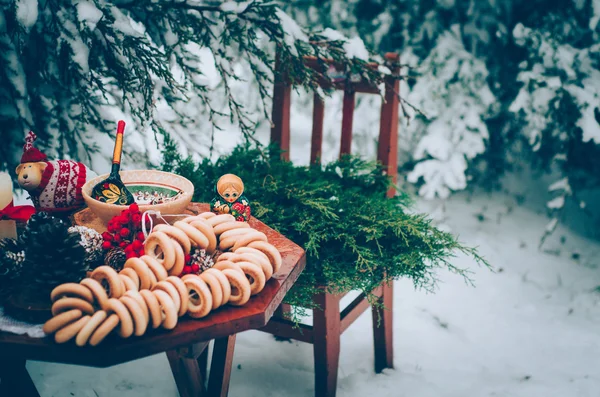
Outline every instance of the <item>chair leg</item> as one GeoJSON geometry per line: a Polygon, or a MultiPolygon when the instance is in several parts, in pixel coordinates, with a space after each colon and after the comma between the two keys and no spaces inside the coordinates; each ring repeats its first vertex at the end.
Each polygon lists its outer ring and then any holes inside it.
{"type": "Polygon", "coordinates": [[[393,368],[393,283],[381,285],[382,295],[378,300],[378,304],[383,304],[383,307],[373,307],[372,313],[373,317],[374,350],[375,354],[375,372],[379,373],[386,368],[393,368]]]}
{"type": "Polygon", "coordinates": [[[340,339],[341,333],[339,303],[338,297],[327,293],[320,293],[315,296],[315,302],[320,308],[313,311],[314,348],[315,392],[315,397],[335,397],[336,393],[338,369],[340,349],[340,339]]]}

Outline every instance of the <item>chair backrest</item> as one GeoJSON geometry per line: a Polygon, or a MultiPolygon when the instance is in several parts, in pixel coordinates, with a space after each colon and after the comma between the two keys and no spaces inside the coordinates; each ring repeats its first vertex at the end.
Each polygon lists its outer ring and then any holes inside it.
{"type": "MultiPolygon", "coordinates": [[[[385,77],[385,94],[382,102],[378,146],[377,159],[384,167],[385,172],[396,184],[398,162],[397,158],[398,142],[399,100],[399,73],[400,67],[398,54],[389,53],[384,56],[390,65],[391,75],[385,77]]],[[[272,115],[271,142],[277,143],[282,150],[281,154],[283,159],[289,160],[290,144],[290,115],[292,82],[277,73],[274,86],[272,115]]],[[[353,120],[355,105],[355,93],[381,94],[378,88],[365,82],[351,82],[346,80],[334,83],[333,88],[344,91],[341,133],[340,156],[351,153],[353,120]]],[[[320,163],[322,148],[324,112],[324,101],[315,92],[314,99],[310,164],[316,164],[320,163]]],[[[315,68],[321,67],[316,58],[306,58],[305,61],[308,66],[315,68]]],[[[393,196],[395,189],[391,189],[386,193],[389,197],[393,196]]],[[[279,60],[275,67],[279,70],[279,60]]],[[[374,63],[371,67],[378,67],[374,63]]]]}

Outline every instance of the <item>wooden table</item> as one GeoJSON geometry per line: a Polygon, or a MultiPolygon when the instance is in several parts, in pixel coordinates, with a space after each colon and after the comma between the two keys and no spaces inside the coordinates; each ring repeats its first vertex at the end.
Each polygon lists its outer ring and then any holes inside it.
{"type": "MultiPolygon", "coordinates": [[[[71,343],[59,345],[50,338],[32,338],[22,335],[0,332],[0,396],[20,397],[39,396],[25,366],[26,360],[32,360],[98,367],[108,367],[159,353],[166,352],[181,397],[208,395],[213,396],[226,396],[228,392],[236,334],[246,330],[262,328],[266,325],[304,268],[305,264],[305,254],[303,249],[253,217],[249,225],[266,234],[269,240],[280,252],[284,261],[280,271],[269,280],[261,293],[251,298],[247,304],[241,307],[226,306],[197,321],[183,316],[174,330],[153,330],[141,337],[132,337],[125,340],[112,335],[97,347],[78,347],[71,343]],[[207,390],[205,386],[207,351],[208,342],[214,339],[213,355],[207,390]]],[[[88,209],[75,215],[76,222],[89,224],[94,222],[94,216],[88,209]]],[[[192,204],[188,209],[195,213],[208,211],[208,204],[192,204]]]]}

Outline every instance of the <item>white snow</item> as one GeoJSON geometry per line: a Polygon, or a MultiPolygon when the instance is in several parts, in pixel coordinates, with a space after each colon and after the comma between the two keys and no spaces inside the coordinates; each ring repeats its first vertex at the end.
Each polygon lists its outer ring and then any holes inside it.
{"type": "Polygon", "coordinates": [[[551,200],[547,202],[546,206],[550,209],[560,209],[564,207],[565,201],[565,197],[563,194],[562,196],[558,196],[551,200]]]}
{"type": "MultiPolygon", "coordinates": [[[[348,58],[357,58],[365,61],[369,61],[369,53],[365,46],[364,42],[359,36],[355,36],[351,38],[347,37],[340,32],[336,30],[329,28],[325,28],[320,34],[325,37],[330,41],[340,41],[344,42],[343,47],[346,54],[348,58]]],[[[391,73],[388,68],[387,73],[391,73]]]]}
{"type": "Polygon", "coordinates": [[[77,5],[77,12],[78,18],[80,22],[85,24],[89,29],[93,31],[95,29],[98,22],[103,17],[103,13],[97,8],[93,2],[89,1],[80,1],[77,5]]]}
{"type": "MultiPolygon", "coordinates": [[[[337,395],[341,397],[375,396],[382,397],[597,397],[600,386],[600,375],[596,367],[600,356],[599,318],[600,293],[593,291],[600,283],[598,268],[599,244],[582,238],[558,226],[555,235],[547,239],[545,251],[538,251],[537,242],[548,219],[515,204],[510,197],[497,194],[490,198],[484,195],[465,200],[465,195],[455,195],[445,205],[445,211],[436,211],[437,203],[423,203],[423,210],[444,215],[445,225],[471,245],[477,245],[493,265],[495,272],[475,267],[470,259],[461,256],[452,261],[455,265],[472,267],[476,288],[469,287],[457,276],[443,272],[439,289],[434,295],[414,290],[408,280],[395,282],[394,317],[395,368],[378,375],[373,372],[373,351],[370,312],[363,314],[342,336],[337,395]]],[[[229,396],[234,397],[311,397],[314,391],[312,346],[299,342],[277,342],[268,334],[250,330],[237,336],[229,396]]],[[[65,396],[174,397],[178,395],[165,355],[159,355],[106,369],[100,369],[33,362],[26,365],[42,396],[65,396]]]]}
{"type": "Polygon", "coordinates": [[[284,40],[289,49],[292,54],[297,55],[297,51],[295,46],[297,41],[308,42],[308,37],[302,28],[298,25],[296,21],[286,14],[285,12],[278,8],[276,11],[277,16],[280,21],[281,25],[284,30],[284,40]]]}
{"type": "Polygon", "coordinates": [[[38,0],[18,0],[16,3],[16,14],[18,22],[27,30],[31,29],[36,22],[38,17],[38,0]]]}
{"type": "Polygon", "coordinates": [[[253,1],[243,1],[239,2],[235,1],[226,1],[219,6],[220,9],[225,12],[240,13],[244,12],[247,8],[252,2],[253,1]]]}

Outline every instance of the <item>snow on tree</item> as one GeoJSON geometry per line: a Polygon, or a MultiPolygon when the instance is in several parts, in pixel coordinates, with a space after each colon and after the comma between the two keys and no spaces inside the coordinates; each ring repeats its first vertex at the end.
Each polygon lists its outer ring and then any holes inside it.
{"type": "Polygon", "coordinates": [[[410,183],[422,182],[418,193],[427,198],[441,197],[445,198],[453,191],[464,189],[467,185],[467,170],[470,161],[485,151],[488,134],[485,117],[492,112],[492,105],[495,99],[486,81],[488,74],[485,64],[466,51],[460,39],[454,34],[448,32],[438,38],[437,44],[426,59],[418,65],[417,71],[423,71],[407,97],[409,102],[425,113],[416,115],[407,128],[407,134],[417,137],[417,143],[413,153],[413,159],[417,162],[407,178],[410,183]]]}
{"type": "Polygon", "coordinates": [[[0,1],[0,119],[3,125],[3,144],[0,148],[0,168],[12,167],[17,163],[25,131],[35,131],[49,156],[78,158],[87,162],[93,167],[103,163],[110,154],[110,143],[116,120],[122,118],[129,120],[125,148],[130,163],[140,164],[153,160],[152,154],[163,139],[162,133],[170,133],[185,151],[207,154],[218,130],[234,124],[247,140],[253,140],[256,123],[268,117],[268,98],[271,92],[276,48],[282,60],[282,72],[300,86],[315,88],[321,72],[305,66],[301,59],[308,55],[332,59],[377,84],[382,77],[365,67],[365,59],[346,57],[342,44],[302,28],[273,2],[266,0],[243,1],[93,0],[77,0],[39,3],[35,0],[0,1]],[[254,88],[258,94],[247,95],[254,88]]]}

